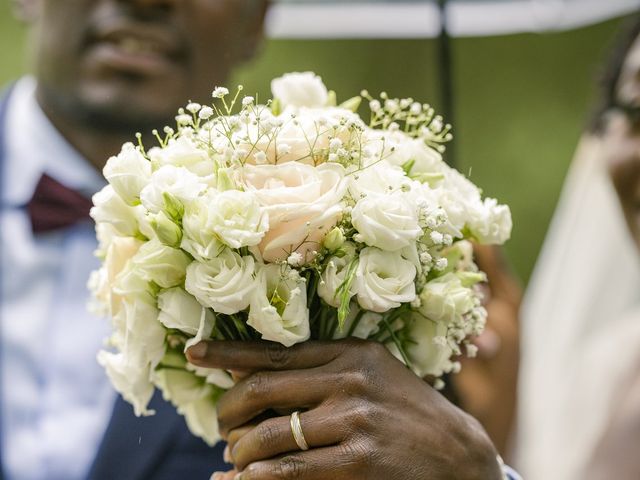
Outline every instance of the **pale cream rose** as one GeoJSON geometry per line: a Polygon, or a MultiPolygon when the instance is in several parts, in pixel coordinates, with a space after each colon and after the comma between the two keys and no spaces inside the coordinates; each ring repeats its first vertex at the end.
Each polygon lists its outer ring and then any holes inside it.
{"type": "Polygon", "coordinates": [[[359,305],[364,309],[379,313],[383,313],[404,303],[412,302],[416,297],[414,280],[416,275],[416,268],[411,262],[406,260],[397,252],[388,252],[372,247],[367,247],[360,252],[359,262],[354,284],[359,305]]]}
{"type": "Polygon", "coordinates": [[[246,166],[243,173],[244,181],[247,190],[254,193],[269,217],[269,229],[258,247],[265,262],[274,262],[285,260],[294,252],[300,253],[305,263],[313,258],[313,252],[320,250],[322,240],[328,231],[332,229],[341,218],[343,209],[342,201],[347,185],[342,166],[334,164],[324,164],[317,167],[295,163],[286,163],[281,165],[246,166]]]}
{"type": "Polygon", "coordinates": [[[420,313],[433,321],[446,324],[451,324],[457,320],[463,315],[473,309],[476,303],[476,294],[473,288],[467,287],[463,285],[459,276],[453,273],[447,273],[444,275],[434,279],[426,283],[423,289],[419,294],[421,305],[419,309],[420,313]]]}
{"type": "Polygon", "coordinates": [[[310,336],[309,313],[307,306],[306,284],[296,270],[286,268],[273,264],[267,264],[258,269],[256,279],[256,284],[251,297],[249,314],[247,323],[262,334],[262,339],[281,343],[286,347],[308,340],[310,336]]]}
{"type": "Polygon", "coordinates": [[[238,142],[238,148],[246,152],[246,163],[253,164],[280,164],[294,161],[314,166],[325,162],[329,159],[330,148],[332,144],[342,145],[346,148],[354,135],[351,128],[354,125],[361,126],[362,122],[356,114],[342,108],[332,107],[333,108],[313,109],[304,108],[294,111],[286,111],[272,121],[281,125],[266,134],[260,125],[245,124],[233,138],[238,142]]]}

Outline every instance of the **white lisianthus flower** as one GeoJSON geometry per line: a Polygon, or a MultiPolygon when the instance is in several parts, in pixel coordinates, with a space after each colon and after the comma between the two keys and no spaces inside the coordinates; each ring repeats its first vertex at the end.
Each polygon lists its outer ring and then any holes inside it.
{"type": "Polygon", "coordinates": [[[116,156],[109,158],[103,170],[104,176],[114,189],[127,204],[131,205],[135,205],[139,203],[140,194],[142,190],[148,183],[151,177],[151,164],[132,143],[125,143],[122,148],[121,152],[116,156]]]}
{"type": "Polygon", "coordinates": [[[416,275],[416,268],[410,261],[406,260],[397,252],[388,252],[372,247],[367,247],[360,252],[354,287],[356,291],[358,302],[362,308],[375,312],[382,313],[399,306],[403,303],[412,302],[416,296],[414,280],[416,275]]]}
{"type": "Polygon", "coordinates": [[[183,237],[180,245],[182,249],[188,252],[198,261],[203,262],[216,257],[226,248],[215,233],[209,227],[209,200],[218,193],[211,190],[186,207],[182,221],[183,231],[183,237]]]}
{"type": "Polygon", "coordinates": [[[408,334],[412,341],[407,343],[406,352],[412,369],[416,374],[422,378],[429,375],[438,377],[451,370],[452,365],[450,360],[454,352],[447,339],[447,324],[431,320],[418,315],[414,315],[409,323],[408,334]]]}
{"type": "Polygon", "coordinates": [[[204,378],[206,382],[213,385],[226,390],[232,388],[235,384],[235,382],[230,374],[226,371],[221,369],[207,368],[196,366],[190,363],[186,363],[186,370],[193,372],[198,376],[204,378]]]}
{"type": "Polygon", "coordinates": [[[486,198],[482,204],[483,215],[479,218],[473,219],[468,225],[474,236],[477,241],[483,244],[500,245],[506,242],[511,237],[512,223],[512,219],[509,206],[498,204],[497,200],[492,198],[486,198]]]}
{"type": "Polygon", "coordinates": [[[450,324],[458,320],[460,317],[474,308],[476,300],[476,294],[473,289],[463,285],[458,275],[450,272],[440,277],[438,277],[426,283],[419,295],[421,302],[421,306],[418,311],[430,320],[441,323],[450,324]]]}
{"type": "Polygon", "coordinates": [[[205,382],[204,379],[189,371],[172,368],[162,368],[155,371],[153,375],[154,383],[159,387],[163,394],[163,398],[177,407],[183,406],[209,396],[213,393],[213,387],[205,382]]]}
{"type": "Polygon", "coordinates": [[[392,165],[385,161],[379,161],[379,162],[353,174],[353,180],[349,186],[349,191],[354,200],[358,201],[368,196],[385,195],[395,192],[401,191],[403,186],[411,186],[412,182],[405,174],[401,167],[392,165]]]}
{"type": "Polygon", "coordinates": [[[166,331],[158,321],[159,312],[155,306],[136,298],[128,298],[123,302],[124,307],[114,319],[115,326],[124,332],[124,343],[118,347],[129,357],[140,363],[150,364],[153,369],[159,364],[166,352],[166,347],[165,343],[166,331]]]}
{"type": "Polygon", "coordinates": [[[307,306],[306,283],[296,270],[286,268],[273,264],[267,264],[258,269],[256,280],[256,284],[251,296],[250,307],[247,323],[262,334],[262,339],[277,342],[287,347],[308,340],[310,336],[309,313],[307,306]]]}
{"type": "Polygon", "coordinates": [[[418,214],[416,206],[411,200],[401,193],[394,194],[369,196],[357,202],[352,212],[352,224],[357,229],[362,241],[368,245],[388,251],[396,251],[411,246],[424,233],[418,222],[418,214]]]}
{"type": "Polygon", "coordinates": [[[97,358],[98,362],[105,370],[115,390],[121,394],[124,399],[134,407],[134,412],[136,416],[145,416],[152,415],[156,412],[148,409],[148,405],[153,395],[155,388],[150,379],[151,370],[148,365],[144,366],[136,365],[129,362],[127,356],[122,353],[115,353],[104,351],[99,351],[97,358]]]}
{"type": "Polygon", "coordinates": [[[152,174],[149,182],[140,194],[140,199],[142,204],[149,212],[154,213],[165,211],[166,207],[164,195],[169,194],[184,205],[188,204],[197,198],[207,187],[200,178],[184,167],[177,167],[173,165],[164,165],[152,174]]]}
{"type": "Polygon", "coordinates": [[[178,411],[184,416],[189,430],[195,435],[201,437],[211,447],[221,440],[221,438],[218,427],[216,403],[214,397],[210,396],[198,400],[178,407],[178,411]]]}
{"type": "Polygon", "coordinates": [[[185,285],[186,290],[198,299],[201,304],[211,308],[217,312],[229,315],[234,314],[247,308],[250,301],[250,294],[255,287],[253,277],[255,269],[254,260],[250,255],[242,257],[230,249],[225,249],[219,256],[204,263],[196,262],[191,263],[187,269],[185,285]]]}
{"type": "Polygon", "coordinates": [[[180,137],[169,140],[168,145],[162,148],[158,147],[154,147],[148,151],[148,155],[156,169],[166,165],[172,165],[178,167],[184,167],[193,173],[201,177],[210,178],[214,175],[214,163],[209,157],[209,152],[192,138],[186,135],[181,135],[180,137]]]}
{"type": "Polygon", "coordinates": [[[328,102],[328,91],[321,78],[312,72],[292,72],[271,81],[271,88],[274,99],[279,100],[283,107],[291,106],[294,107],[324,107],[328,102]]]}
{"type": "Polygon", "coordinates": [[[247,190],[254,193],[269,216],[269,230],[258,246],[266,263],[285,260],[294,252],[301,254],[305,263],[310,261],[319,249],[324,235],[334,227],[341,217],[343,208],[342,201],[346,187],[344,169],[338,164],[324,164],[317,167],[292,162],[278,165],[246,166],[244,170],[244,180],[247,190]]]}
{"type": "Polygon", "coordinates": [[[97,223],[95,229],[98,242],[98,246],[94,253],[97,258],[104,259],[107,253],[108,249],[112,242],[115,237],[121,236],[115,228],[111,223],[97,223]]]}
{"type": "Polygon", "coordinates": [[[215,322],[215,317],[213,313],[204,307],[192,296],[179,287],[175,287],[164,291],[158,295],[158,307],[160,311],[158,318],[159,322],[167,328],[179,330],[190,336],[197,336],[200,331],[202,336],[208,338],[213,330],[215,322]]]}
{"type": "MultiPolygon", "coordinates": [[[[317,295],[328,304],[336,308],[340,306],[341,302],[337,292],[338,289],[345,280],[349,269],[349,266],[353,260],[355,255],[355,247],[350,243],[345,243],[342,248],[344,254],[340,256],[333,255],[328,261],[325,269],[320,276],[320,281],[317,288],[317,295]]],[[[355,293],[352,287],[349,293],[351,298],[355,293]]]]}
{"type": "Polygon", "coordinates": [[[188,256],[180,250],[165,245],[155,239],[142,245],[132,260],[133,265],[138,269],[141,275],[145,280],[154,282],[162,288],[170,288],[181,284],[184,280],[187,266],[192,262],[188,256]]]}
{"type": "Polygon", "coordinates": [[[113,292],[116,279],[137,252],[142,244],[142,242],[132,237],[115,237],[111,243],[107,251],[104,263],[100,271],[100,275],[98,281],[93,286],[94,288],[93,293],[96,299],[103,304],[108,306],[109,312],[113,315],[117,314],[121,305],[122,298],[113,292]]]}
{"type": "Polygon", "coordinates": [[[144,208],[140,206],[133,207],[127,204],[117,193],[111,185],[107,185],[99,192],[94,195],[92,199],[94,205],[91,209],[90,215],[95,220],[96,224],[103,223],[111,224],[119,235],[134,237],[140,234],[139,220],[141,209],[144,216],[144,208]]]}
{"type": "Polygon", "coordinates": [[[351,336],[365,340],[376,333],[380,330],[380,326],[383,316],[377,313],[364,311],[358,308],[357,304],[353,303],[351,306],[348,317],[346,319],[343,329],[336,329],[333,338],[338,339],[346,338],[352,329],[351,336]],[[353,325],[357,320],[357,323],[355,327],[353,325]]]}
{"type": "Polygon", "coordinates": [[[232,248],[238,248],[258,245],[262,240],[269,227],[269,217],[265,210],[260,205],[254,194],[237,190],[228,190],[209,197],[211,203],[208,205],[209,213],[207,228],[214,232],[222,242],[232,248]]]}

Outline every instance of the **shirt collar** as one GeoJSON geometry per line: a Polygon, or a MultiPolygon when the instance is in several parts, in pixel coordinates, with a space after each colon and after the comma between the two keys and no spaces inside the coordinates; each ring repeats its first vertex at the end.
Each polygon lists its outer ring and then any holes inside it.
{"type": "Polygon", "coordinates": [[[4,128],[5,142],[3,200],[12,205],[24,205],[30,200],[40,177],[45,172],[68,187],[79,191],[89,196],[101,189],[106,183],[103,177],[95,169],[55,128],[37,103],[35,94],[37,82],[33,77],[24,77],[15,84],[8,102],[4,128]]]}

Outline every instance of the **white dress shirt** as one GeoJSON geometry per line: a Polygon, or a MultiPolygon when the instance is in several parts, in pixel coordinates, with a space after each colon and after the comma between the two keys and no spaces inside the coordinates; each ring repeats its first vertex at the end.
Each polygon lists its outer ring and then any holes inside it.
{"type": "Polygon", "coordinates": [[[33,237],[27,213],[20,207],[28,202],[42,173],[46,173],[67,186],[91,195],[105,184],[98,172],[70,146],[48,121],[35,100],[35,79],[24,78],[15,85],[10,97],[3,131],[4,160],[2,164],[2,209],[0,213],[0,286],[0,335],[2,455],[7,480],[80,480],[87,475],[109,421],[115,399],[115,395],[102,369],[96,362],[96,355],[109,331],[107,321],[88,314],[86,306],[89,296],[86,285],[90,273],[98,263],[92,254],[97,246],[93,227],[89,222],[66,229],[33,237]]]}

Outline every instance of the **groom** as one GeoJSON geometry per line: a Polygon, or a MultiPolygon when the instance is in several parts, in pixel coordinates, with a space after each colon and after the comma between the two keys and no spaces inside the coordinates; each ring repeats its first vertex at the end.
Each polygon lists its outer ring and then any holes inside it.
{"type": "MultiPolygon", "coordinates": [[[[98,170],[137,131],[146,132],[171,122],[175,111],[189,99],[207,103],[212,87],[224,83],[232,66],[252,56],[260,39],[266,0],[22,0],[17,3],[32,26],[35,77],[25,77],[5,91],[0,102],[0,261],[0,415],[2,464],[6,480],[38,479],[143,480],[206,479],[213,470],[226,471],[220,447],[212,450],[188,433],[182,418],[159,397],[151,403],[157,415],[137,420],[129,406],[116,396],[95,359],[109,328],[86,312],[86,280],[95,263],[92,253],[96,246],[92,224],[86,220],[87,197],[104,185],[98,170]]],[[[307,358],[345,381],[343,394],[332,406],[345,415],[345,427],[355,422],[352,438],[362,440],[341,450],[341,456],[322,457],[322,465],[307,471],[296,470],[302,457],[288,457],[294,470],[283,470],[273,458],[288,449],[289,431],[280,432],[283,444],[270,454],[277,439],[263,447],[249,441],[262,431],[244,427],[249,436],[239,436],[245,421],[273,402],[275,375],[252,377],[230,392],[220,418],[234,434],[235,459],[247,478],[329,478],[338,467],[362,465],[350,478],[417,478],[415,472],[428,473],[428,478],[500,480],[501,476],[491,442],[478,423],[447,402],[378,348],[362,344],[356,351],[362,355],[346,357],[333,346],[306,346],[291,352],[237,345],[234,350],[191,351],[193,361],[222,365],[246,371],[281,369],[280,380],[294,374],[307,358]],[[243,388],[253,385],[263,388],[252,404],[242,401],[243,388]],[[378,395],[388,388],[394,395],[378,395]]],[[[339,429],[321,421],[316,429],[302,415],[303,426],[313,448],[308,455],[322,455],[317,436],[339,434],[339,429]]],[[[323,395],[331,396],[338,384],[325,382],[316,370],[307,373],[310,385],[319,380],[323,395]]],[[[294,392],[301,383],[289,380],[281,393],[294,392]]]]}

